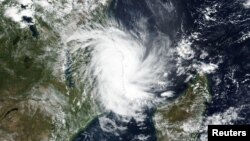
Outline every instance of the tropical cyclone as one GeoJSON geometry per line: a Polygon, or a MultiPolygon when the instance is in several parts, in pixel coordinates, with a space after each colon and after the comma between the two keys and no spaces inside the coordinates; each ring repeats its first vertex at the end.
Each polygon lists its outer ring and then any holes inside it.
{"type": "MultiPolygon", "coordinates": [[[[149,52],[145,46],[143,41],[140,37],[130,33],[115,25],[108,25],[108,27],[93,29],[89,31],[76,32],[68,39],[69,43],[75,40],[82,43],[82,45],[73,47],[71,52],[73,53],[85,48],[92,48],[91,54],[92,58],[88,67],[82,68],[87,70],[85,75],[90,76],[96,80],[96,86],[94,89],[94,94],[98,101],[106,111],[111,111],[124,116],[135,116],[139,113],[142,113],[144,108],[152,106],[152,104],[157,98],[151,91],[152,86],[157,85],[163,78],[165,67],[161,57],[165,50],[161,48],[156,49],[149,52]]],[[[163,85],[167,85],[162,80],[163,85]]],[[[165,41],[169,43],[169,40],[165,41]]]]}

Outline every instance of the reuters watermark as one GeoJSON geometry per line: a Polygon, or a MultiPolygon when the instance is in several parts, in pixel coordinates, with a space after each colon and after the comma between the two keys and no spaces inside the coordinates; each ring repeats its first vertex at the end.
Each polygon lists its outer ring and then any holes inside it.
{"type": "Polygon", "coordinates": [[[225,140],[232,139],[242,141],[250,141],[250,125],[209,125],[208,128],[208,141],[214,141],[218,140],[227,139],[225,140]]]}

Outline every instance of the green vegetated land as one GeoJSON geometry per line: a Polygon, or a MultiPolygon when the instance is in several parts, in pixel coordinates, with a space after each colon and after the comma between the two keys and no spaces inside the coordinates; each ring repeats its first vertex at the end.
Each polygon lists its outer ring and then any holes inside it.
{"type": "Polygon", "coordinates": [[[197,75],[195,79],[190,83],[187,89],[179,98],[172,103],[157,109],[154,119],[157,131],[157,135],[158,141],[187,141],[196,140],[198,132],[202,125],[202,116],[206,108],[206,103],[210,101],[210,96],[208,86],[208,81],[205,75],[197,75]]]}
{"type": "MultiPolygon", "coordinates": [[[[59,50],[61,46],[60,43],[60,37],[47,23],[38,17],[35,25],[39,33],[38,37],[33,37],[29,28],[20,28],[19,24],[12,21],[3,16],[3,11],[1,10],[0,13],[1,18],[0,21],[0,140],[12,141],[10,140],[21,141],[50,140],[51,139],[69,141],[78,131],[86,126],[98,113],[93,107],[93,100],[87,95],[83,95],[86,93],[82,87],[68,87],[67,83],[61,79],[56,77],[52,72],[58,69],[53,67],[58,63],[59,50]]],[[[0,5],[0,10],[4,8],[0,5]]]]}
{"type": "Polygon", "coordinates": [[[53,44],[55,37],[50,37],[51,40],[47,40],[45,43],[42,39],[33,38],[28,28],[26,29],[20,29],[19,25],[7,19],[1,19],[0,24],[0,135],[0,139],[10,140],[13,139],[17,141],[30,140],[37,140],[48,139],[50,135],[50,131],[52,128],[52,121],[50,117],[46,115],[43,115],[42,110],[30,103],[31,89],[37,87],[41,87],[43,82],[46,81],[46,76],[51,73],[49,71],[45,66],[47,61],[41,56],[45,53],[43,50],[45,46],[53,44]]]}

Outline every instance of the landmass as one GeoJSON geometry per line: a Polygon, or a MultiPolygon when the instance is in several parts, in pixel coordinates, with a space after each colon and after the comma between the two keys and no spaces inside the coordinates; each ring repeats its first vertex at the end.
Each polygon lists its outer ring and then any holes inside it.
{"type": "Polygon", "coordinates": [[[185,92],[173,102],[158,108],[155,114],[154,119],[155,125],[157,132],[157,137],[158,141],[179,141],[181,140],[194,141],[197,139],[199,130],[202,125],[202,119],[204,112],[206,108],[206,103],[210,101],[211,97],[209,92],[207,76],[201,74],[196,76],[196,77],[189,85],[185,92]]]}

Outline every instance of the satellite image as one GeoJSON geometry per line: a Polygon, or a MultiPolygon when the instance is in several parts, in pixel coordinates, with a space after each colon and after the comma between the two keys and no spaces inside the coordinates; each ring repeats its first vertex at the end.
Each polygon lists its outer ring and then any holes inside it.
{"type": "Polygon", "coordinates": [[[250,0],[0,0],[0,141],[208,141],[208,125],[250,125],[250,0]]]}

